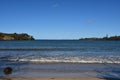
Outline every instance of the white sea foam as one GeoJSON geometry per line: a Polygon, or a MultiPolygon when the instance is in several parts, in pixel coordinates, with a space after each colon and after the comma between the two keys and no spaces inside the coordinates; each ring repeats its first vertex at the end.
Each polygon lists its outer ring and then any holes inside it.
{"type": "Polygon", "coordinates": [[[22,58],[24,59],[0,59],[1,62],[1,60],[4,61],[12,61],[25,62],[39,63],[113,63],[120,64],[120,61],[116,61],[101,59],[99,60],[93,59],[89,60],[91,59],[81,59],[81,60],[78,58],[74,59],[76,58],[72,59],[67,58],[63,59],[59,60],[61,59],[48,59],[44,58],[38,59],[28,59],[22,58]]]}
{"type": "Polygon", "coordinates": [[[115,63],[120,64],[120,62],[118,61],[113,61],[115,62],[111,61],[101,61],[89,60],[90,61],[86,60],[55,60],[41,59],[21,59],[18,61],[26,61],[33,62],[46,63],[60,63],[58,62],[65,63],[115,63]]]}

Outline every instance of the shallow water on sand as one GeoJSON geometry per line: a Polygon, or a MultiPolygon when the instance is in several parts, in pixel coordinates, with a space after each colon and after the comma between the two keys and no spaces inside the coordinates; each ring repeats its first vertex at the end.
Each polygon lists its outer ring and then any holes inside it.
{"type": "Polygon", "coordinates": [[[3,74],[2,70],[7,66],[9,66],[13,68],[14,70],[12,76],[21,77],[115,77],[115,78],[120,76],[120,41],[93,41],[75,40],[40,40],[36,41],[0,41],[0,76],[3,76],[3,74]]]}
{"type": "MultiPolygon", "coordinates": [[[[82,63],[38,63],[40,64],[36,63],[32,63],[20,62],[21,63],[15,62],[7,62],[7,65],[11,65],[12,69],[13,67],[13,72],[11,76],[16,77],[28,77],[37,78],[52,77],[74,77],[72,78],[77,77],[92,77],[107,78],[120,78],[120,64],[92,64],[84,63],[86,64],[82,63]]],[[[5,63],[4,66],[2,66],[3,69],[6,65],[5,63]]],[[[3,72],[1,75],[3,76],[3,72]]]]}

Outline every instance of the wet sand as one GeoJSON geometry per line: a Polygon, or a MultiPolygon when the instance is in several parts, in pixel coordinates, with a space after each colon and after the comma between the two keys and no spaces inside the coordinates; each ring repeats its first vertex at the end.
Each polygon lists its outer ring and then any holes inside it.
{"type": "Polygon", "coordinates": [[[106,79],[94,78],[8,78],[10,79],[4,78],[0,78],[0,80],[108,80],[110,79],[106,79]]]}

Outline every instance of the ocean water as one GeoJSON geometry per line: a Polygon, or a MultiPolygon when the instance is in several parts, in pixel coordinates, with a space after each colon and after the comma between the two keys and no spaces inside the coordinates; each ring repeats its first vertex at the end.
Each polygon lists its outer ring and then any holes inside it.
{"type": "Polygon", "coordinates": [[[120,78],[120,41],[108,41],[100,40],[96,41],[80,40],[37,40],[33,41],[0,41],[0,76],[4,76],[3,72],[2,71],[5,67],[9,66],[13,68],[13,74],[10,76],[17,77],[103,77],[101,78],[107,77],[111,77],[120,78]]]}

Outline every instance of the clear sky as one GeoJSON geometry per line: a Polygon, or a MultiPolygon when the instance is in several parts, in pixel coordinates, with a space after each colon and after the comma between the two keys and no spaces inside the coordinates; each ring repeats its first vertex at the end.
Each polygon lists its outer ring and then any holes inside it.
{"type": "Polygon", "coordinates": [[[34,36],[35,38],[40,39],[78,39],[82,37],[102,37],[106,35],[107,34],[111,36],[112,35],[120,35],[120,0],[0,0],[0,32],[11,33],[15,33],[13,32],[20,33],[27,33],[34,36]]]}

